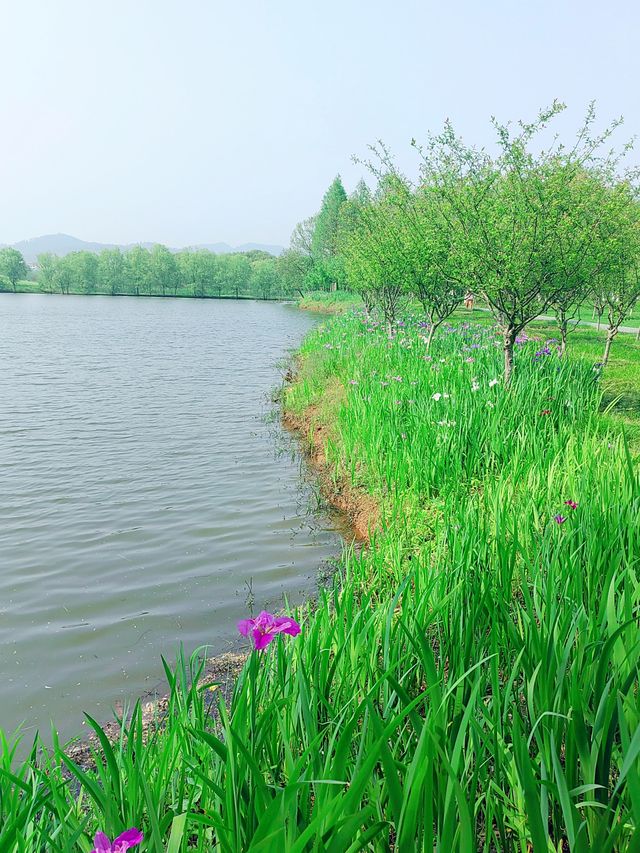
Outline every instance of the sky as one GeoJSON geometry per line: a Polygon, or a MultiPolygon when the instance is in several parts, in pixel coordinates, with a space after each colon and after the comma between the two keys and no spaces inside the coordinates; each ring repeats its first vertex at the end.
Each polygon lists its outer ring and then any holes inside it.
{"type": "Polygon", "coordinates": [[[264,0],[0,0],[3,36],[0,58],[0,244],[60,231],[88,240],[121,243],[156,241],[177,247],[208,242],[287,244],[295,223],[315,213],[330,182],[339,172],[349,192],[364,172],[352,157],[366,157],[368,145],[382,138],[392,149],[402,170],[411,175],[418,169],[410,139],[423,139],[450,118],[465,141],[482,146],[492,143],[491,115],[503,121],[531,118],[556,97],[569,106],[557,127],[568,139],[595,98],[601,125],[624,114],[624,139],[640,133],[640,53],[636,45],[640,24],[640,5],[634,0],[535,0],[459,0],[455,2],[404,0],[264,0]]]}

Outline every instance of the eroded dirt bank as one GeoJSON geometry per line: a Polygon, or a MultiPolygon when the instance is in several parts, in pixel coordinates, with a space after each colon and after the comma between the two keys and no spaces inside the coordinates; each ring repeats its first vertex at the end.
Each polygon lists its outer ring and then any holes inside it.
{"type": "MultiPolygon", "coordinates": [[[[357,540],[366,544],[372,535],[380,529],[381,521],[380,508],[376,500],[362,489],[352,485],[346,476],[336,476],[335,466],[328,461],[326,450],[334,429],[332,422],[331,409],[337,407],[344,396],[344,388],[333,388],[328,398],[333,401],[328,415],[315,405],[308,406],[300,413],[295,413],[286,407],[286,393],[282,409],[282,420],[284,427],[298,438],[307,461],[317,477],[322,494],[328,503],[344,514],[357,540]]],[[[285,378],[289,387],[299,381],[299,375],[290,371],[285,378]]]]}

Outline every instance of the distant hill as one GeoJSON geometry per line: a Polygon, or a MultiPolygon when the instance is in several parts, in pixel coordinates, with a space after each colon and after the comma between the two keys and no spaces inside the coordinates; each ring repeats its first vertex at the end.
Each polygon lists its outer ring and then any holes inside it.
{"type": "MultiPolygon", "coordinates": [[[[90,242],[65,234],[51,234],[37,237],[11,244],[1,244],[0,248],[9,245],[21,252],[27,263],[35,263],[39,254],[50,253],[59,256],[64,256],[72,252],[79,251],[99,252],[105,249],[118,248],[125,252],[136,244],[149,249],[155,244],[150,242],[131,244],[121,244],[90,242]]],[[[254,243],[249,243],[234,247],[226,243],[200,244],[187,247],[191,249],[205,249],[218,254],[256,250],[261,250],[276,256],[283,251],[283,246],[254,243]]],[[[174,252],[180,249],[170,248],[174,252]]]]}
{"type": "Polygon", "coordinates": [[[226,243],[216,243],[212,244],[200,244],[188,248],[203,249],[219,254],[225,254],[233,252],[246,252],[256,250],[263,251],[276,256],[280,255],[284,251],[284,247],[278,245],[254,243],[248,243],[233,247],[226,243]]]}

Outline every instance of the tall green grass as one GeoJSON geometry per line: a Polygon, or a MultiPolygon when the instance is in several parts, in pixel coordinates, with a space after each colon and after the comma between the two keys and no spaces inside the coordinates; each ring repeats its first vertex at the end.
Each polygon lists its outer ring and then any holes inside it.
{"type": "Polygon", "coordinates": [[[300,380],[286,392],[285,407],[299,412],[310,407],[327,428],[327,453],[337,481],[346,478],[378,499],[384,522],[365,551],[347,551],[333,587],[298,613],[304,629],[298,638],[279,638],[264,654],[251,654],[228,708],[220,701],[215,721],[207,713],[211,685],[201,685],[202,663],[198,655],[167,672],[171,692],[170,709],[147,736],[136,706],[115,745],[102,737],[94,752],[95,770],[77,768],[60,746],[17,763],[5,743],[0,768],[0,851],[91,850],[90,838],[98,827],[113,835],[132,824],[145,829],[145,850],[304,851],[612,851],[640,849],[640,701],[638,696],[640,569],[640,495],[637,464],[621,435],[608,432],[600,416],[600,374],[586,361],[541,354],[545,342],[525,342],[518,348],[516,379],[507,392],[499,381],[500,350],[490,329],[458,327],[443,330],[427,355],[420,325],[409,317],[390,341],[384,331],[353,314],[318,328],[302,346],[300,380]]]}

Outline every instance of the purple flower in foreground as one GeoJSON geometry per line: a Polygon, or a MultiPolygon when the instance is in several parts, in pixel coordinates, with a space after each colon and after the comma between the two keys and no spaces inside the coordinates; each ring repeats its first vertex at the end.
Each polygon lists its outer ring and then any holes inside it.
{"type": "Polygon", "coordinates": [[[562,524],[566,521],[566,517],[565,517],[560,514],[554,515],[554,519],[558,524],[562,524]]]}
{"type": "Polygon", "coordinates": [[[251,637],[256,650],[262,650],[268,646],[277,634],[284,633],[295,637],[300,633],[301,629],[299,624],[290,617],[277,617],[263,610],[255,619],[249,619],[241,620],[237,625],[238,631],[244,636],[251,637]]]}
{"type": "Polygon", "coordinates": [[[139,845],[143,839],[143,833],[136,828],[131,828],[121,833],[112,843],[109,839],[103,832],[99,832],[95,835],[94,842],[95,847],[92,853],[124,853],[132,847],[139,845]]]}

